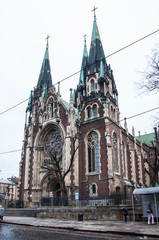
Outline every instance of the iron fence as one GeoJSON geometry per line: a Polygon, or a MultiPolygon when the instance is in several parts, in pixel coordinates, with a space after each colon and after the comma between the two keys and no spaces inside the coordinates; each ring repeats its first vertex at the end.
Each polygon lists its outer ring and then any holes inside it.
{"type": "Polygon", "coordinates": [[[55,197],[51,198],[49,197],[42,197],[41,200],[41,206],[67,206],[69,205],[68,201],[68,197],[55,197]]]}
{"type": "MultiPolygon", "coordinates": [[[[80,206],[100,206],[117,205],[123,204],[127,205],[131,205],[132,203],[132,194],[127,194],[126,198],[124,194],[110,194],[112,195],[108,195],[92,196],[84,195],[80,196],[79,203],[80,206]]],[[[135,203],[139,203],[140,201],[139,197],[136,197],[135,199],[135,203]]]]}

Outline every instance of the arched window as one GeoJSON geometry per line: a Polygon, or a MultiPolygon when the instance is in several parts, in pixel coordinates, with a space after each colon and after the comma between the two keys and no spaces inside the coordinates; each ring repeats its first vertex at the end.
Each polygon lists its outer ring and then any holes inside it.
{"type": "Polygon", "coordinates": [[[111,116],[114,121],[115,119],[115,107],[114,109],[111,105],[111,116]]]}
{"type": "Polygon", "coordinates": [[[115,132],[113,134],[113,153],[114,167],[114,171],[118,172],[119,168],[118,163],[118,153],[117,140],[117,136],[115,132]]]}
{"type": "Polygon", "coordinates": [[[95,171],[99,172],[99,147],[98,136],[96,132],[94,131],[92,131],[88,136],[88,171],[91,172],[95,172],[95,171]]]}
{"type": "Polygon", "coordinates": [[[87,111],[88,118],[91,118],[92,114],[92,111],[90,106],[89,108],[88,106],[87,111]]]}
{"type": "Polygon", "coordinates": [[[94,92],[95,90],[95,83],[93,79],[91,79],[91,92],[94,92]]]}
{"type": "Polygon", "coordinates": [[[89,193],[90,197],[97,197],[98,195],[98,187],[96,183],[91,183],[89,187],[89,193]]]}
{"type": "Polygon", "coordinates": [[[95,184],[92,184],[92,194],[96,194],[97,191],[96,186],[95,184]]]}
{"type": "Polygon", "coordinates": [[[96,117],[97,115],[97,105],[95,103],[93,106],[93,116],[96,117]]]}
{"type": "Polygon", "coordinates": [[[122,144],[122,162],[123,174],[125,178],[126,176],[126,162],[125,159],[126,161],[125,156],[125,145],[123,141],[122,144]]]}

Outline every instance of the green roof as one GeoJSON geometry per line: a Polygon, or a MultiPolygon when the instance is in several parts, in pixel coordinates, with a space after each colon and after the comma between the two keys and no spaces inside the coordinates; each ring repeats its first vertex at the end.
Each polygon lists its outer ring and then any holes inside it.
{"type": "MultiPolygon", "coordinates": [[[[154,144],[155,140],[155,134],[153,133],[148,133],[150,134],[141,135],[140,138],[141,136],[141,142],[147,144],[148,145],[152,145],[152,141],[154,144]]],[[[135,138],[139,141],[140,141],[139,136],[137,137],[135,138]]]]}
{"type": "Polygon", "coordinates": [[[64,100],[65,99],[60,98],[66,109],[69,110],[69,103],[64,100]]]}
{"type": "MultiPolygon", "coordinates": [[[[60,98],[61,100],[61,101],[67,110],[69,110],[69,103],[64,100],[65,99],[60,98]]],[[[74,107],[75,113],[75,119],[78,120],[78,109],[74,107]]]]}

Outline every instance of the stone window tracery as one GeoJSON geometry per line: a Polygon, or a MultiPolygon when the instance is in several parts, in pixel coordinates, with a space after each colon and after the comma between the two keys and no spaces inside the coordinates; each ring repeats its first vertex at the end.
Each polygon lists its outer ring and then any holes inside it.
{"type": "Polygon", "coordinates": [[[44,161],[45,165],[46,163],[48,164],[50,160],[50,156],[55,156],[58,161],[62,160],[61,155],[62,157],[63,141],[63,140],[59,131],[54,129],[52,130],[51,130],[47,137],[45,141],[45,147],[44,145],[45,152],[44,161]]]}
{"type": "Polygon", "coordinates": [[[98,111],[97,104],[92,105],[94,106],[88,106],[86,109],[87,111],[86,115],[87,113],[86,118],[86,119],[90,119],[94,118],[98,116],[98,111]]]}
{"type": "Polygon", "coordinates": [[[88,136],[88,172],[99,172],[99,147],[98,134],[94,131],[92,131],[88,136]]]}

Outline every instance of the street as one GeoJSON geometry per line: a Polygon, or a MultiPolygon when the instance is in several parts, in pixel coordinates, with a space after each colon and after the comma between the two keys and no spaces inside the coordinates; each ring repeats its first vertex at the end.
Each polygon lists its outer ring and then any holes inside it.
{"type": "MultiPolygon", "coordinates": [[[[0,239],[3,240],[33,240],[37,239],[40,240],[46,239],[45,240],[49,239],[50,240],[54,239],[55,240],[93,240],[97,239],[101,240],[103,239],[108,240],[115,240],[126,239],[130,240],[135,239],[146,239],[138,235],[138,237],[122,235],[112,234],[102,234],[96,233],[76,232],[72,231],[56,230],[52,229],[40,228],[25,226],[19,226],[17,225],[0,223],[0,239]]],[[[152,240],[153,239],[158,239],[156,238],[147,238],[152,240]]]]}

